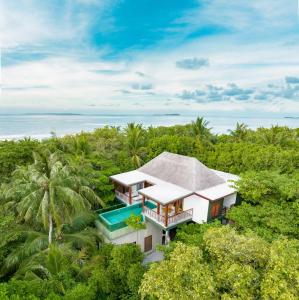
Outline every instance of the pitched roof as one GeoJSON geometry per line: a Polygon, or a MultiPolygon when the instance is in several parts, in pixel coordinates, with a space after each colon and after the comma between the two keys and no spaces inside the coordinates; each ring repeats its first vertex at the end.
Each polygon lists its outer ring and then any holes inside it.
{"type": "Polygon", "coordinates": [[[218,175],[195,158],[171,153],[167,152],[164,152],[159,155],[137,170],[144,173],[158,178],[165,181],[179,186],[183,188],[194,192],[200,190],[206,189],[219,184],[225,183],[225,180],[218,175]]]}

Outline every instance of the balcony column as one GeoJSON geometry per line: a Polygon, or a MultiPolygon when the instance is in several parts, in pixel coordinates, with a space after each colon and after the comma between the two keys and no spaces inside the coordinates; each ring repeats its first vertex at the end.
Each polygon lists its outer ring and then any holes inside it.
{"type": "Polygon", "coordinates": [[[157,214],[160,215],[160,204],[161,203],[157,202],[157,214]]]}
{"type": "Polygon", "coordinates": [[[142,195],[142,211],[144,211],[145,201],[145,197],[146,196],[142,195]]]}
{"type": "Polygon", "coordinates": [[[132,202],[132,188],[133,187],[129,186],[129,203],[131,206],[132,202]]]}
{"type": "Polygon", "coordinates": [[[179,202],[179,201],[178,199],[175,203],[175,215],[179,214],[178,213],[178,208],[179,204],[178,206],[179,202]]]}
{"type": "Polygon", "coordinates": [[[169,226],[168,225],[168,203],[165,207],[165,221],[164,219],[165,223],[165,227],[169,226]]]}
{"type": "Polygon", "coordinates": [[[165,237],[165,244],[167,245],[168,244],[170,240],[169,232],[170,231],[166,230],[165,237]]]}

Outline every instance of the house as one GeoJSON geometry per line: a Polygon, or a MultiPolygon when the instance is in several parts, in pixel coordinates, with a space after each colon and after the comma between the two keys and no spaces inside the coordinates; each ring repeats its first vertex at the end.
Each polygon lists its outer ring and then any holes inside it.
{"type": "Polygon", "coordinates": [[[210,169],[195,158],[166,152],[164,152],[136,170],[110,176],[115,186],[115,194],[117,199],[125,204],[125,207],[102,213],[98,225],[106,240],[115,244],[130,243],[138,243],[144,252],[149,252],[159,244],[165,244],[174,236],[176,227],[180,224],[192,221],[201,224],[222,216],[226,210],[236,203],[236,191],[231,185],[233,180],[238,180],[239,176],[210,169]],[[126,226],[125,220],[132,214],[141,215],[147,228],[137,231],[126,226]]]}

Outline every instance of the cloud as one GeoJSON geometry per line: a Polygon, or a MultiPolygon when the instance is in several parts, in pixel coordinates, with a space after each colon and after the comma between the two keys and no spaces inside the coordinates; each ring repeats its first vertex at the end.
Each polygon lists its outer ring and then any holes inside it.
{"type": "Polygon", "coordinates": [[[164,12],[170,8],[167,4],[159,11],[160,2],[156,4],[154,16],[146,13],[146,28],[135,26],[143,20],[144,6],[142,1],[137,2],[139,10],[129,9],[137,5],[128,1],[106,0],[41,1],[35,0],[12,0],[3,2],[1,13],[2,33],[2,77],[3,85],[0,106],[28,107],[77,109],[95,102],[98,108],[112,106],[116,109],[127,110],[134,109],[133,103],[141,100],[146,110],[161,109],[169,98],[173,99],[170,109],[185,109],[192,112],[198,109],[215,111],[220,110],[248,110],[280,111],[299,112],[298,58],[299,44],[289,45],[285,42],[298,39],[295,3],[286,6],[285,0],[278,0],[270,6],[267,0],[240,1],[234,0],[228,2],[224,0],[202,1],[199,6],[197,1],[174,1],[174,5],[184,5],[170,12],[166,21],[164,12]],[[186,8],[190,2],[196,3],[193,7],[186,8]],[[162,18],[162,22],[158,22],[157,17],[162,18]]]}
{"type": "Polygon", "coordinates": [[[286,83],[291,84],[299,84],[299,77],[287,76],[285,79],[286,83]]]}
{"type": "Polygon", "coordinates": [[[146,74],[142,73],[144,72],[136,71],[135,74],[141,77],[146,77],[146,74]]]}
{"type": "Polygon", "coordinates": [[[184,90],[180,93],[176,93],[176,97],[182,100],[195,102],[200,103],[210,103],[222,101],[225,102],[241,102],[245,101],[252,104],[256,102],[273,103],[278,100],[281,101],[287,100],[291,100],[295,101],[299,99],[299,84],[297,85],[293,84],[281,85],[268,84],[264,87],[248,87],[244,88],[234,83],[229,83],[226,87],[213,85],[208,85],[204,86],[200,89],[190,90],[184,90]]]}
{"type": "Polygon", "coordinates": [[[224,90],[222,94],[228,96],[241,96],[245,95],[247,96],[255,92],[254,91],[253,89],[243,89],[239,87],[235,84],[228,84],[228,88],[224,90]]]}
{"type": "Polygon", "coordinates": [[[153,85],[149,83],[136,83],[132,84],[132,89],[137,90],[149,90],[153,88],[153,85]]]}
{"type": "Polygon", "coordinates": [[[2,86],[3,90],[6,91],[24,91],[29,90],[44,89],[48,89],[52,88],[48,85],[34,85],[30,86],[31,85],[27,86],[2,86]]]}
{"type": "Polygon", "coordinates": [[[126,70],[121,70],[105,69],[101,69],[97,70],[91,70],[91,72],[98,73],[98,74],[111,75],[116,75],[121,74],[126,72],[126,70]]]}
{"type": "Polygon", "coordinates": [[[191,91],[185,90],[182,92],[183,93],[176,95],[180,98],[184,100],[196,99],[200,98],[205,95],[206,95],[206,92],[205,92],[201,90],[197,90],[191,91]]]}
{"type": "Polygon", "coordinates": [[[268,98],[268,93],[259,93],[261,94],[256,94],[254,97],[254,99],[259,100],[267,100],[268,98]]]}
{"type": "Polygon", "coordinates": [[[187,100],[192,100],[203,103],[210,102],[227,101],[231,100],[238,101],[242,101],[249,100],[251,96],[254,92],[254,89],[250,88],[242,88],[234,83],[230,83],[226,89],[221,86],[207,85],[200,90],[198,89],[192,91],[188,90],[183,90],[183,92],[177,95],[180,99],[187,100]]]}
{"type": "Polygon", "coordinates": [[[193,57],[195,58],[188,58],[177,61],[176,62],[176,67],[178,68],[190,70],[197,70],[203,67],[209,66],[209,60],[205,58],[199,58],[193,57]]]}
{"type": "Polygon", "coordinates": [[[119,89],[121,90],[116,90],[116,91],[121,93],[122,94],[132,94],[132,92],[126,89],[119,89]]]}
{"type": "Polygon", "coordinates": [[[250,96],[246,94],[242,94],[244,95],[238,95],[234,98],[237,100],[241,101],[245,101],[250,99],[250,96]]]}

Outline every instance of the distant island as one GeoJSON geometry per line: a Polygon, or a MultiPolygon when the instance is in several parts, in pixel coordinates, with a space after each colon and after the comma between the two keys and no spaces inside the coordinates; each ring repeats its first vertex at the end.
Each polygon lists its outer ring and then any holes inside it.
{"type": "Polygon", "coordinates": [[[290,119],[299,119],[299,117],[298,117],[284,116],[286,117],[283,118],[290,119]]]}
{"type": "Polygon", "coordinates": [[[167,113],[163,114],[153,114],[153,116],[180,116],[180,114],[178,113],[167,113]]]}
{"type": "Polygon", "coordinates": [[[56,113],[50,112],[48,113],[25,113],[22,115],[39,115],[41,116],[46,115],[50,116],[48,115],[65,116],[79,116],[83,114],[77,113],[67,113],[61,112],[63,113],[56,113]]]}

